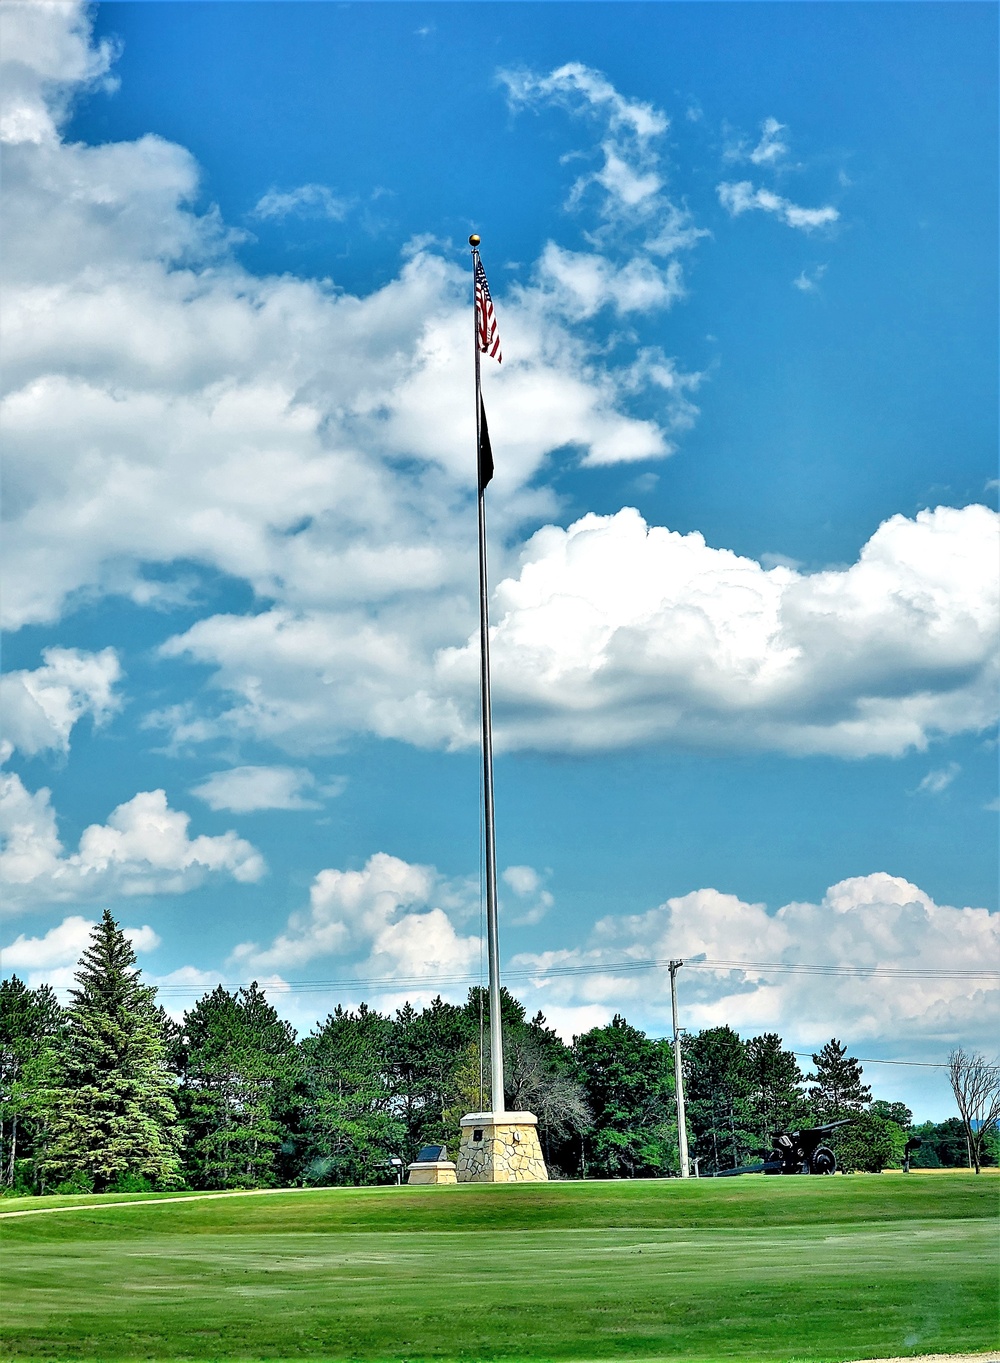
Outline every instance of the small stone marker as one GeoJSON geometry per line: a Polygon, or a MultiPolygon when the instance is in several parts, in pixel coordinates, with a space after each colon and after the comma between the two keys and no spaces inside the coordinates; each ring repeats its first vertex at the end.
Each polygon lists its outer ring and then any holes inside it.
{"type": "Polygon", "coordinates": [[[408,1165],[407,1185],[456,1184],[456,1164],[447,1158],[447,1147],[443,1145],[429,1145],[421,1148],[415,1161],[408,1165]]]}
{"type": "Polygon", "coordinates": [[[461,1139],[457,1167],[457,1182],[493,1182],[548,1181],[548,1176],[537,1134],[537,1119],[534,1114],[523,1112],[467,1113],[461,1120],[461,1139]]]}

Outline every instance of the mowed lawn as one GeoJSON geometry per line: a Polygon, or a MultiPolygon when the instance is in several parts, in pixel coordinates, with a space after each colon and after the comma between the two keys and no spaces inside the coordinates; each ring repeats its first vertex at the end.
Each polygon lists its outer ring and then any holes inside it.
{"type": "Polygon", "coordinates": [[[88,1207],[35,1216],[7,1215],[45,1202],[5,1200],[0,1206],[3,1248],[2,1349],[4,1357],[95,1360],[502,1359],[848,1360],[882,1355],[987,1350],[998,1344],[998,1177],[951,1174],[869,1176],[420,1188],[336,1189],[94,1207],[95,1198],[49,1200],[88,1207]]]}

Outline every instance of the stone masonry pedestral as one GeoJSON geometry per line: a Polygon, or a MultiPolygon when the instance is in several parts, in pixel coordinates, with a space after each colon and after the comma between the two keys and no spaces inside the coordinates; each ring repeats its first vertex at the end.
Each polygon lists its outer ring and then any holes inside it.
{"type": "Polygon", "coordinates": [[[456,1172],[458,1182],[493,1182],[548,1181],[548,1176],[537,1134],[537,1119],[533,1114],[525,1112],[505,1112],[501,1113],[469,1113],[461,1118],[461,1139],[456,1172]]]}
{"type": "Polygon", "coordinates": [[[408,1174],[407,1185],[425,1185],[452,1184],[456,1183],[456,1167],[453,1162],[445,1160],[416,1162],[408,1164],[408,1174]]]}

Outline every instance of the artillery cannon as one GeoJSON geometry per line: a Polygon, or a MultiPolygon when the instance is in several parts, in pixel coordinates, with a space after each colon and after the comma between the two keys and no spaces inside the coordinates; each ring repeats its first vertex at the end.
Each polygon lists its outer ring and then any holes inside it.
{"type": "Polygon", "coordinates": [[[850,1118],[813,1128],[772,1133],[774,1145],[765,1162],[764,1172],[768,1174],[833,1174],[837,1167],[834,1151],[824,1141],[833,1131],[850,1123],[850,1118]]]}
{"type": "MultiPolygon", "coordinates": [[[[812,1128],[772,1132],[772,1147],[763,1161],[715,1173],[712,1177],[723,1177],[762,1172],[769,1175],[810,1174],[833,1174],[837,1167],[834,1151],[824,1141],[833,1131],[850,1123],[850,1118],[812,1128]]],[[[751,1153],[765,1154],[763,1150],[751,1153]]]]}

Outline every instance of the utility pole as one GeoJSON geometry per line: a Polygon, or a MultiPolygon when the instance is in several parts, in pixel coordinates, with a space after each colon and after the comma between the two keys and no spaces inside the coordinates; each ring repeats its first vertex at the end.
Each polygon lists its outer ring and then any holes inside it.
{"type": "Polygon", "coordinates": [[[685,963],[679,959],[669,961],[673,1030],[673,1040],[675,1075],[675,1088],[680,1166],[681,1177],[686,1179],[690,1176],[683,1083],[680,1031],[678,1027],[678,1019],[676,985],[676,972],[685,963]]]}

